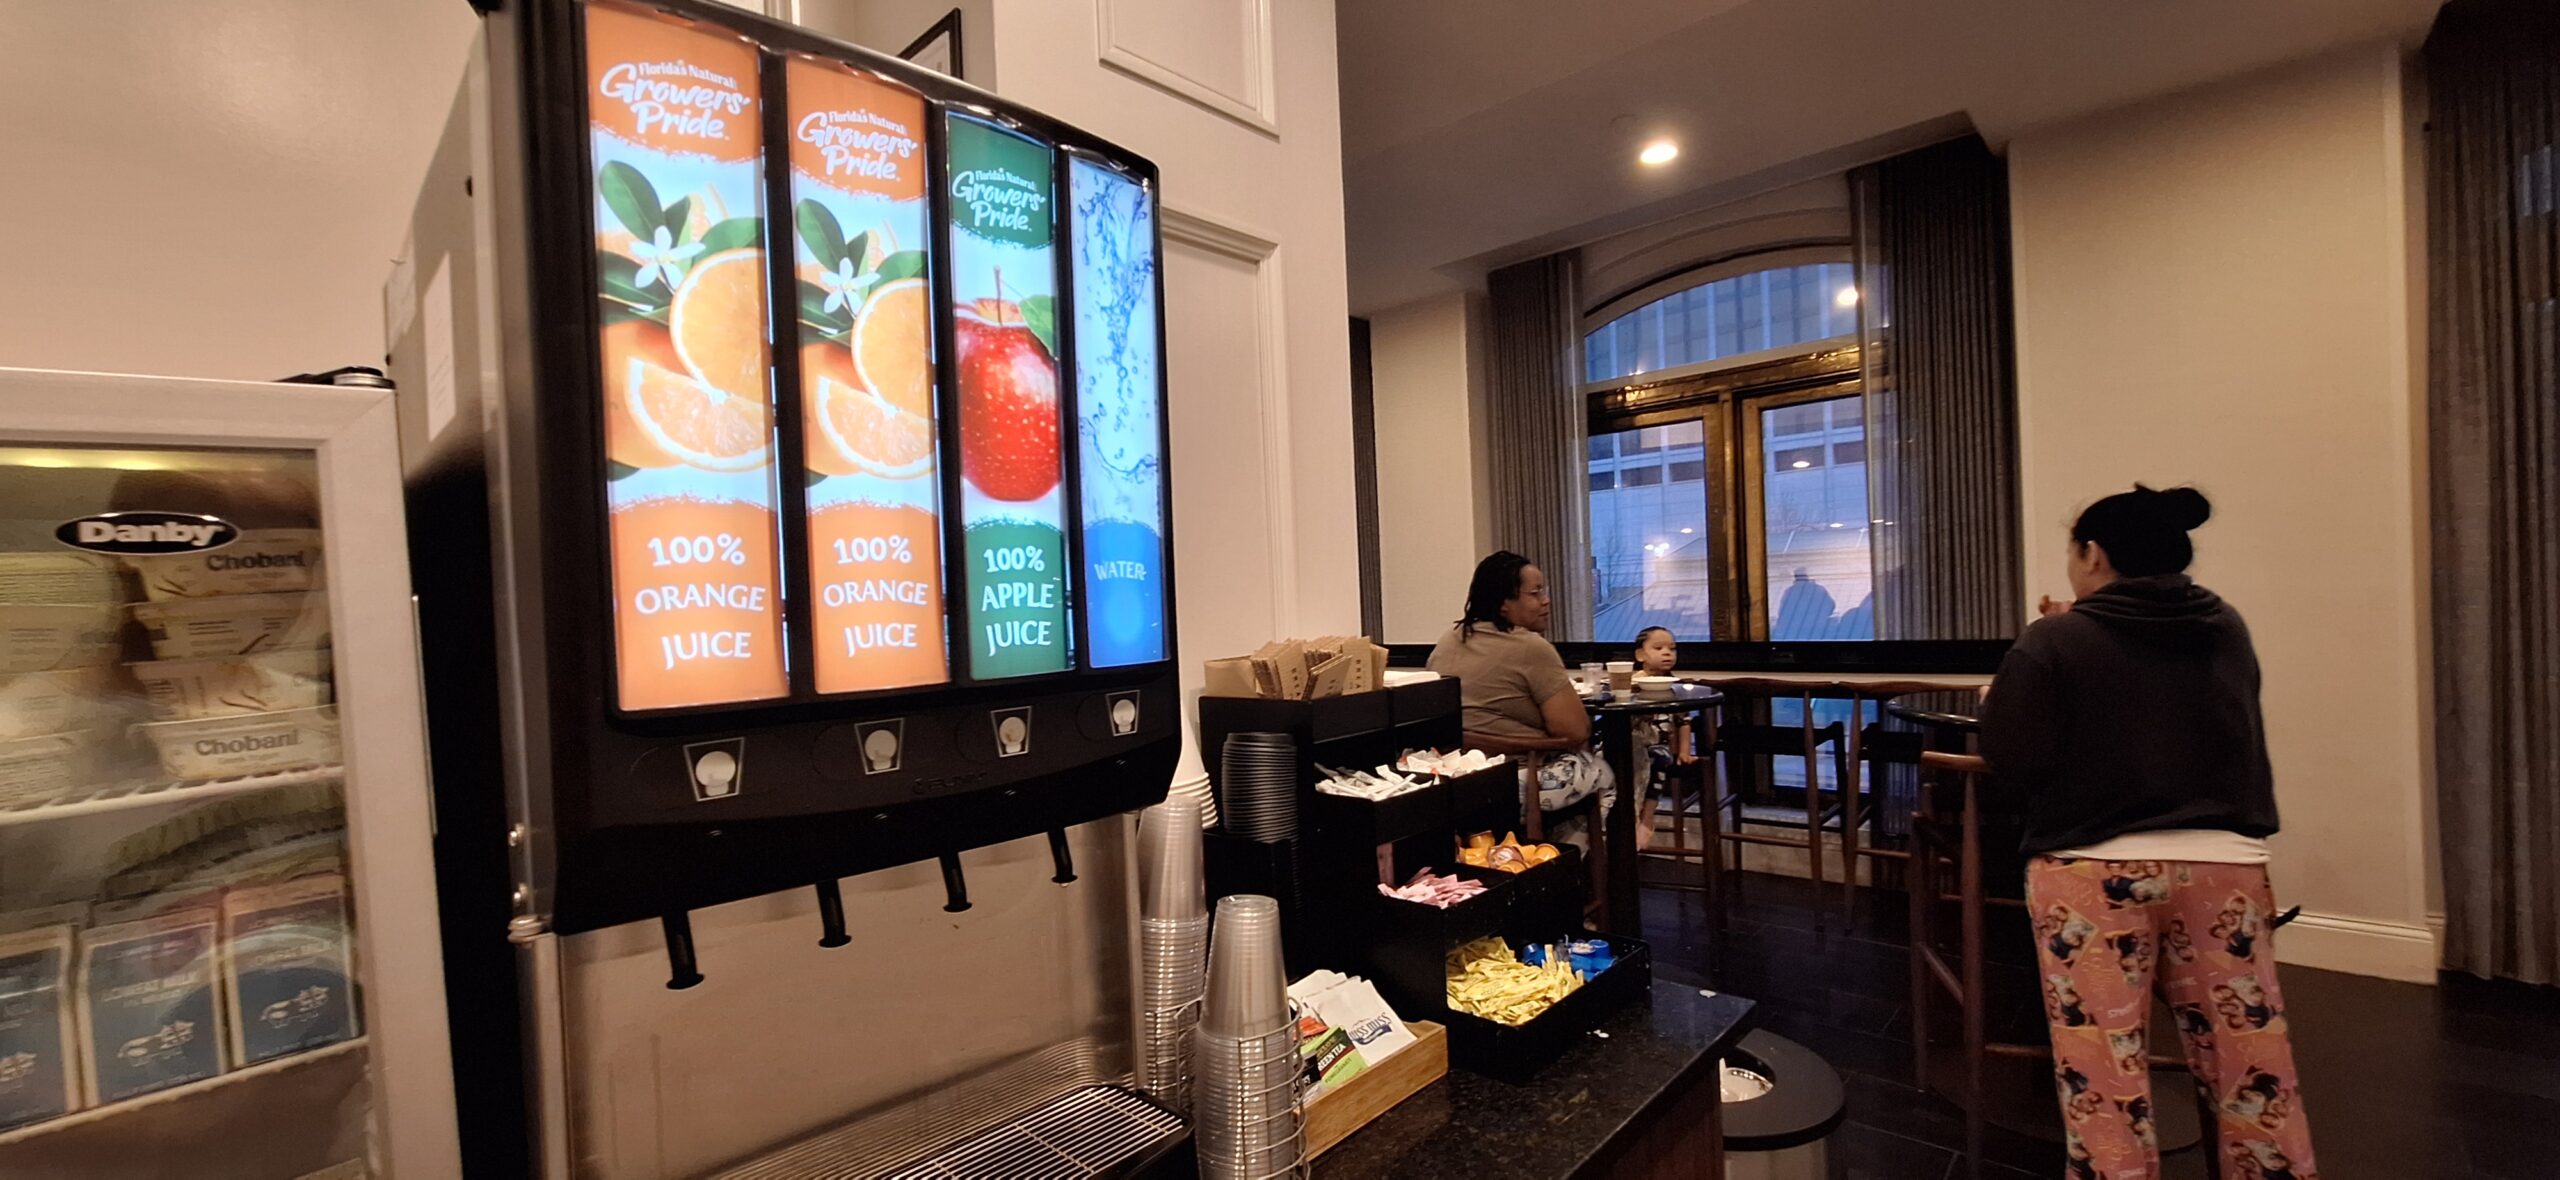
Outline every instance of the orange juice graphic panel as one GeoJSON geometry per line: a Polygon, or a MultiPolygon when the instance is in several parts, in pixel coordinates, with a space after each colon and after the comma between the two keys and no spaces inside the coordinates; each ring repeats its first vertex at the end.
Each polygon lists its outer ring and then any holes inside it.
{"type": "Polygon", "coordinates": [[[794,215],[793,233],[805,435],[815,677],[821,693],[851,692],[940,684],[950,679],[944,617],[933,328],[924,139],[925,103],[915,92],[839,64],[800,57],[787,65],[794,215]]]}
{"type": "Polygon", "coordinates": [[[620,705],[628,711],[777,698],[788,691],[781,635],[761,187],[761,129],[757,52],[742,38],[657,12],[598,0],[585,9],[595,217],[603,329],[599,343],[620,705]]]}

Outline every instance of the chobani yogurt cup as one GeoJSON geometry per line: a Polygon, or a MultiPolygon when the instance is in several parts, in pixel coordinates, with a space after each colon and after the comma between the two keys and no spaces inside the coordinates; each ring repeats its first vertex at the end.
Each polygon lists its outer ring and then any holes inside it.
{"type": "Polygon", "coordinates": [[[135,619],[143,625],[155,656],[161,660],[193,659],[325,646],[330,638],[326,598],[316,595],[281,593],[135,603],[129,608],[135,619]]]}
{"type": "Polygon", "coordinates": [[[129,666],[155,716],[165,720],[187,720],[312,707],[332,703],[331,656],[326,649],[302,649],[194,659],[134,663],[129,666]]]}
{"type": "Polygon", "coordinates": [[[245,529],[235,541],[212,550],[165,555],[127,557],[126,561],[140,576],[145,597],[154,602],[230,595],[309,591],[320,586],[323,552],[320,529],[245,529]]]}
{"type": "Polygon", "coordinates": [[[0,675],[100,666],[115,663],[120,655],[120,608],[111,602],[77,604],[0,602],[0,675]]]}
{"type": "Polygon", "coordinates": [[[84,668],[0,677],[0,741],[37,737],[91,726],[108,710],[103,700],[111,693],[109,668],[84,668]]]}
{"type": "Polygon", "coordinates": [[[83,553],[62,551],[0,553],[0,603],[94,604],[120,602],[127,598],[122,570],[110,559],[83,553]]]}
{"type": "Polygon", "coordinates": [[[335,706],[318,707],[180,721],[148,723],[134,727],[152,743],[164,770],[177,779],[188,780],[221,778],[334,764],[342,760],[335,706]]]}
{"type": "Polygon", "coordinates": [[[100,735],[91,729],[0,742],[0,806],[16,806],[47,802],[85,786],[93,775],[100,735]]]}

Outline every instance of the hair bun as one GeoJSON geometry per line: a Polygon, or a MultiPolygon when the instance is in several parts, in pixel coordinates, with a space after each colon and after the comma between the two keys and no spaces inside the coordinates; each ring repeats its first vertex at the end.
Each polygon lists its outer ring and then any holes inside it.
{"type": "Polygon", "coordinates": [[[2190,486],[2183,486],[2165,490],[2156,490],[2137,484],[2135,489],[2139,498],[2165,523],[2182,531],[2191,531],[2205,524],[2211,518],[2212,508],[2210,502],[2201,492],[2190,486]]]}

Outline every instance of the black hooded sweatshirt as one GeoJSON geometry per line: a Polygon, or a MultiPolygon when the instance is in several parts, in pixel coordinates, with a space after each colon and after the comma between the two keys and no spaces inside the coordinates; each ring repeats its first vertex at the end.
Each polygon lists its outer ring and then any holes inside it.
{"type": "Polygon", "coordinates": [[[2260,703],[2260,671],[2246,625],[2236,611],[2182,574],[2118,580],[2060,615],[2033,623],[2007,654],[1981,712],[1981,750],[2005,788],[2025,795],[2027,814],[2023,851],[2031,856],[2082,847],[2126,834],[2167,829],[2214,829],[2263,838],[2279,829],[2260,703]]]}

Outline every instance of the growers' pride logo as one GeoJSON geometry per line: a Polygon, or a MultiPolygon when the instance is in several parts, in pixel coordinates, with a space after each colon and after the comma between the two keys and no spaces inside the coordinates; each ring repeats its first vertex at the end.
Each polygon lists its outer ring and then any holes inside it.
{"type": "Polygon", "coordinates": [[[823,110],[810,112],[799,121],[794,133],[797,140],[818,149],[827,175],[859,177],[876,180],[893,180],[921,148],[907,126],[865,110],[823,110]]]}
{"type": "Polygon", "coordinates": [[[1035,228],[1046,229],[1047,188],[1005,169],[978,169],[959,173],[953,178],[952,195],[970,213],[970,228],[982,231],[1007,231],[1005,236],[1034,233],[1035,228]]]}
{"type": "Polygon", "coordinates": [[[728,120],[752,111],[756,100],[743,93],[732,78],[685,61],[621,62],[606,69],[598,86],[601,97],[622,103],[629,112],[634,129],[641,137],[684,136],[719,141],[732,138],[728,120]]]}
{"type": "Polygon", "coordinates": [[[91,552],[118,555],[160,555],[210,551],[237,541],[241,531],[229,522],[215,516],[155,511],[127,511],[92,515],[59,524],[54,534],[63,545],[91,552]]]}

